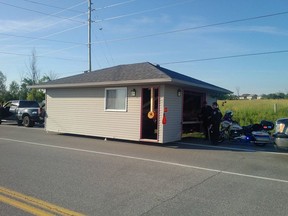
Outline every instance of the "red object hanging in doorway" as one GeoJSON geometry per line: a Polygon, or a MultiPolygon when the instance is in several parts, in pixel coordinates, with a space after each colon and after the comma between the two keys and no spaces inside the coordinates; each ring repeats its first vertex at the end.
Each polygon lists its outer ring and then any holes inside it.
{"type": "Polygon", "coordinates": [[[166,116],[164,112],[163,114],[162,123],[164,126],[167,122],[166,116]]]}

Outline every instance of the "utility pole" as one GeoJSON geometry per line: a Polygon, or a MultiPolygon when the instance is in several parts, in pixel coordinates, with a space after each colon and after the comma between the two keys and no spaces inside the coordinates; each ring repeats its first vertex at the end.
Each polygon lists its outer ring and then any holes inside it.
{"type": "Polygon", "coordinates": [[[91,72],[92,68],[91,59],[91,9],[92,11],[91,6],[92,5],[91,0],[88,0],[88,72],[91,72]]]}

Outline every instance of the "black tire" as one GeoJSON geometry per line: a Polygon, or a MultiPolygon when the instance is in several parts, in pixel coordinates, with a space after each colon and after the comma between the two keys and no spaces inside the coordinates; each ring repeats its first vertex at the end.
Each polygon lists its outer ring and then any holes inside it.
{"type": "Polygon", "coordinates": [[[30,127],[34,127],[35,126],[35,122],[33,121],[31,121],[30,127]]]}
{"type": "Polygon", "coordinates": [[[22,126],[22,121],[21,120],[17,120],[17,124],[18,126],[22,126]]]}
{"type": "Polygon", "coordinates": [[[30,117],[27,115],[23,117],[23,125],[26,127],[32,127],[32,123],[33,124],[30,117]]]}
{"type": "Polygon", "coordinates": [[[255,145],[261,147],[265,146],[267,144],[265,143],[256,143],[254,142],[255,145]]]}
{"type": "Polygon", "coordinates": [[[225,139],[223,134],[219,136],[218,143],[220,143],[224,142],[225,139]]]}

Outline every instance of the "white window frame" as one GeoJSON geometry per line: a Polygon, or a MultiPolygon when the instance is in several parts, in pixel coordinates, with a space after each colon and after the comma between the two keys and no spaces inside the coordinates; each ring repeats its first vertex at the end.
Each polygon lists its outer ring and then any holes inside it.
{"type": "MultiPolygon", "coordinates": [[[[105,88],[105,92],[104,105],[104,110],[107,111],[111,111],[126,112],[127,110],[127,98],[128,100],[127,93],[127,87],[117,87],[115,88],[105,88]],[[108,98],[106,97],[108,96],[107,93],[109,90],[115,90],[116,92],[116,98],[117,96],[117,91],[122,91],[123,95],[123,97],[119,99],[123,100],[125,100],[121,102],[124,102],[124,106],[123,109],[119,108],[118,109],[116,108],[107,108],[108,103],[107,102],[108,98]]],[[[119,94],[118,95],[119,97],[119,94]]]]}

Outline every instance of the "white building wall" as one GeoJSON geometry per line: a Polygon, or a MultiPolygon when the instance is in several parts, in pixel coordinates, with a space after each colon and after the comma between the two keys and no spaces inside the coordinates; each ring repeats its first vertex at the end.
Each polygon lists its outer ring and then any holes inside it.
{"type": "Polygon", "coordinates": [[[167,85],[162,87],[160,92],[164,92],[164,97],[161,97],[160,121],[161,129],[160,133],[161,137],[160,141],[164,143],[169,142],[171,142],[181,140],[182,136],[182,123],[183,101],[183,90],[174,86],[171,86],[167,85]],[[165,107],[167,108],[167,112],[165,113],[167,121],[165,125],[162,124],[163,113],[165,107]],[[177,93],[178,88],[182,90],[182,95],[178,98],[177,93]]]}
{"type": "Polygon", "coordinates": [[[47,89],[46,103],[47,112],[46,125],[45,127],[47,131],[95,136],[120,139],[135,140],[140,140],[140,125],[141,99],[140,95],[141,89],[136,87],[129,87],[127,90],[128,101],[127,102],[127,112],[106,111],[104,110],[105,98],[105,88],[82,88],[60,89],[47,89]],[[131,97],[130,94],[131,89],[136,89],[136,97],[131,97]]]}

